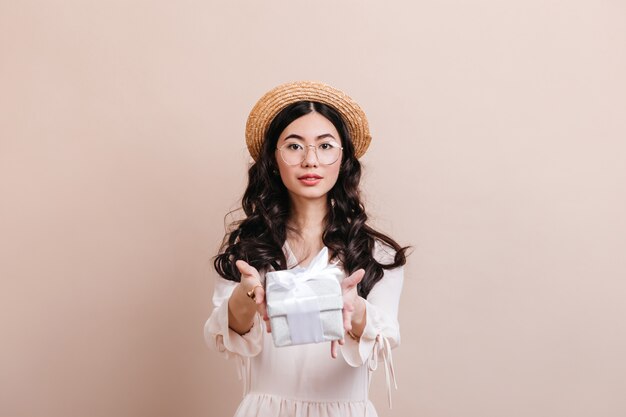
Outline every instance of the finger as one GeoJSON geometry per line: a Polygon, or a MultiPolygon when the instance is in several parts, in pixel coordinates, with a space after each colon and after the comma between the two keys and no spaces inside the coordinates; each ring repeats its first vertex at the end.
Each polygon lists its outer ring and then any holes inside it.
{"type": "Polygon", "coordinates": [[[262,286],[258,285],[254,287],[254,300],[257,305],[261,305],[261,304],[265,305],[265,292],[262,286]]]}
{"type": "Polygon", "coordinates": [[[344,297],[344,309],[351,313],[354,312],[355,308],[351,297],[344,297]]]}
{"type": "Polygon", "coordinates": [[[236,262],[236,266],[242,275],[246,277],[253,277],[258,278],[259,274],[257,270],[246,262],[242,260],[237,260],[236,262]]]}
{"type": "Polygon", "coordinates": [[[344,345],[345,343],[345,339],[343,338],[339,340],[338,341],[339,345],[344,345]]]}
{"type": "Polygon", "coordinates": [[[351,331],[352,329],[352,324],[351,314],[350,316],[346,315],[344,315],[344,329],[347,331],[351,331]]]}
{"type": "Polygon", "coordinates": [[[347,310],[345,307],[343,310],[343,325],[345,330],[347,331],[351,331],[352,329],[351,323],[352,321],[352,312],[347,310]]]}
{"type": "Polygon", "coordinates": [[[242,260],[237,260],[235,263],[235,264],[239,271],[243,274],[250,268],[250,265],[246,262],[242,260]]]}
{"type": "Polygon", "coordinates": [[[257,287],[256,289],[255,287],[255,301],[257,309],[257,310],[265,321],[268,318],[267,311],[267,305],[265,301],[265,294],[262,288],[261,287],[257,287]]]}
{"type": "Polygon", "coordinates": [[[337,344],[335,340],[331,341],[331,356],[334,360],[337,356],[337,344]]]}
{"type": "Polygon", "coordinates": [[[265,321],[266,327],[267,332],[270,333],[271,331],[271,326],[268,314],[267,313],[267,307],[265,302],[261,302],[263,303],[257,303],[257,310],[261,316],[261,318],[265,321]]]}
{"type": "Polygon", "coordinates": [[[361,268],[343,280],[341,284],[342,288],[346,289],[350,289],[356,287],[362,280],[364,276],[365,272],[365,270],[361,268]]]}

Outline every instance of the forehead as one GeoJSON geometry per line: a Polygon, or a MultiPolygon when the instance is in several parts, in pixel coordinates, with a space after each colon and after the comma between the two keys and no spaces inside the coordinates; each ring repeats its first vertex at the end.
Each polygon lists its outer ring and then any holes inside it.
{"type": "Polygon", "coordinates": [[[329,139],[333,139],[339,143],[341,140],[340,135],[332,122],[322,115],[316,112],[311,112],[292,121],[281,133],[279,137],[279,142],[283,141],[291,135],[295,135],[300,137],[305,140],[314,140],[322,135],[329,139]],[[328,135],[333,137],[326,136],[328,135]]]}

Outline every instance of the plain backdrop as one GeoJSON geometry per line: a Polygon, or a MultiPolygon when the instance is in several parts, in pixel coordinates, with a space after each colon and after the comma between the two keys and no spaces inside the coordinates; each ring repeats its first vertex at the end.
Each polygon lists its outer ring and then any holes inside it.
{"type": "Polygon", "coordinates": [[[394,409],[387,409],[383,374],[377,374],[370,392],[381,416],[466,417],[623,417],[626,413],[626,256],[626,3],[617,0],[521,1],[280,1],[0,0],[0,414],[5,417],[199,417],[232,415],[242,395],[235,366],[205,347],[201,329],[210,312],[214,272],[210,264],[224,234],[224,214],[236,208],[245,186],[249,158],[243,141],[246,116],[260,95],[281,82],[307,79],[323,81],[349,93],[367,112],[374,140],[364,159],[363,193],[373,224],[414,249],[407,266],[400,315],[403,344],[393,352],[400,390],[393,392],[394,409]]]}

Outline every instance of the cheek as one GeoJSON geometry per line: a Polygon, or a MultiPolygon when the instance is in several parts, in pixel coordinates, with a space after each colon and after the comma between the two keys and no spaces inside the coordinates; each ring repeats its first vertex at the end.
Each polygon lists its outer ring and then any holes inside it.
{"type": "Polygon", "coordinates": [[[329,171],[329,178],[333,179],[332,180],[332,185],[334,186],[338,179],[340,171],[340,168],[339,164],[337,166],[332,168],[333,169],[329,171]]]}
{"type": "Polygon", "coordinates": [[[290,167],[285,164],[282,160],[279,155],[276,155],[275,164],[275,168],[278,172],[280,177],[284,179],[285,175],[289,170],[290,167]]]}
{"type": "Polygon", "coordinates": [[[288,185],[288,184],[291,180],[293,183],[293,178],[292,167],[282,164],[279,163],[277,166],[278,174],[280,177],[284,185],[288,185]]]}

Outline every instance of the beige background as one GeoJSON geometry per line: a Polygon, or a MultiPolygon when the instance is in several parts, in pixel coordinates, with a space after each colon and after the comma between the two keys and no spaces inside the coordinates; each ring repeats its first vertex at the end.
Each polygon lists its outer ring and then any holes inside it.
{"type": "Polygon", "coordinates": [[[236,204],[244,188],[247,153],[242,139],[246,115],[258,97],[275,84],[298,79],[320,79],[349,92],[367,111],[375,140],[365,158],[364,193],[375,224],[415,250],[409,259],[401,308],[403,343],[394,354],[400,389],[394,393],[394,410],[387,410],[381,374],[371,389],[381,416],[468,417],[621,417],[626,415],[626,306],[626,184],[626,4],[622,1],[431,1],[427,2],[315,1],[0,1],[0,15],[0,415],[4,417],[191,417],[232,415],[242,393],[234,366],[203,346],[202,326],[210,311],[213,273],[209,263],[223,235],[223,215],[236,204]]]}

